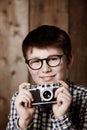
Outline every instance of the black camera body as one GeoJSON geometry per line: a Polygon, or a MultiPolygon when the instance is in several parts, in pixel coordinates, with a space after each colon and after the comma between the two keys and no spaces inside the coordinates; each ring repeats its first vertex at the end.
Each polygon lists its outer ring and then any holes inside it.
{"type": "Polygon", "coordinates": [[[36,105],[51,104],[56,103],[56,99],[54,98],[54,94],[56,90],[57,89],[62,86],[61,85],[60,83],[58,84],[53,84],[55,83],[51,84],[46,84],[40,85],[36,86],[38,85],[31,86],[27,86],[26,89],[32,93],[34,100],[32,103],[32,105],[36,105]]]}

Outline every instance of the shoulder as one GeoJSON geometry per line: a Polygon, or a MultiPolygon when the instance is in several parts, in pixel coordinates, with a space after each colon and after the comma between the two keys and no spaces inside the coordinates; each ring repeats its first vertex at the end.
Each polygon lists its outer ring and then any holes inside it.
{"type": "Polygon", "coordinates": [[[79,97],[84,98],[87,100],[87,88],[84,86],[79,84],[73,83],[75,82],[68,81],[68,84],[70,88],[71,93],[73,97],[76,97],[81,98],[79,97]]]}

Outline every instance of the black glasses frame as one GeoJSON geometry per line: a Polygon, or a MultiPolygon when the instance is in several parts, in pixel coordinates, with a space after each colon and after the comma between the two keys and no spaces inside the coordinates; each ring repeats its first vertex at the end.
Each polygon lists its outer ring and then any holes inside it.
{"type": "Polygon", "coordinates": [[[50,55],[48,58],[39,59],[41,62],[41,66],[37,69],[32,68],[29,63],[32,59],[27,60],[27,58],[25,61],[26,65],[27,63],[29,67],[33,70],[37,70],[41,69],[43,65],[43,61],[45,60],[48,66],[53,67],[59,66],[61,62],[61,58],[65,55],[64,54],[62,55],[51,55],[54,56],[58,56],[60,60],[60,62],[55,66],[48,65],[50,64],[48,63],[50,55]]]}

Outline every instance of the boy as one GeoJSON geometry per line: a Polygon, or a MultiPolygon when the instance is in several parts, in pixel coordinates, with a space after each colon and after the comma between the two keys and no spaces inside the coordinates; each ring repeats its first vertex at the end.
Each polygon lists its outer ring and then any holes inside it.
{"type": "MultiPolygon", "coordinates": [[[[19,87],[19,91],[16,92],[13,96],[11,102],[11,108],[7,130],[86,130],[87,128],[87,91],[86,89],[67,80],[68,71],[70,68],[73,62],[72,50],[71,45],[70,39],[67,33],[59,28],[54,26],[44,25],[43,25],[39,27],[30,32],[26,37],[23,42],[22,47],[23,54],[29,71],[37,87],[39,84],[44,85],[59,83],[61,87],[55,90],[54,95],[53,95],[57,102],[50,105],[46,104],[40,106],[36,105],[36,106],[32,105],[32,101],[33,103],[35,99],[33,96],[32,92],[27,90],[27,86],[31,86],[32,87],[30,83],[22,83],[19,87]]],[[[38,93],[36,91],[36,98],[38,93]]]]}

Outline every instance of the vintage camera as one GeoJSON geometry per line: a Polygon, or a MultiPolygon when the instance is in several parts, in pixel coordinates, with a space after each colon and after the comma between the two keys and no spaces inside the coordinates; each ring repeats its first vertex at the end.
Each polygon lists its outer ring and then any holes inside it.
{"type": "Polygon", "coordinates": [[[36,86],[38,85],[32,86],[27,86],[26,89],[32,93],[34,100],[32,103],[32,105],[38,105],[47,104],[51,104],[56,103],[56,99],[54,97],[55,90],[59,88],[60,86],[61,88],[61,84],[60,83],[58,84],[46,84],[40,85],[36,86]]]}

